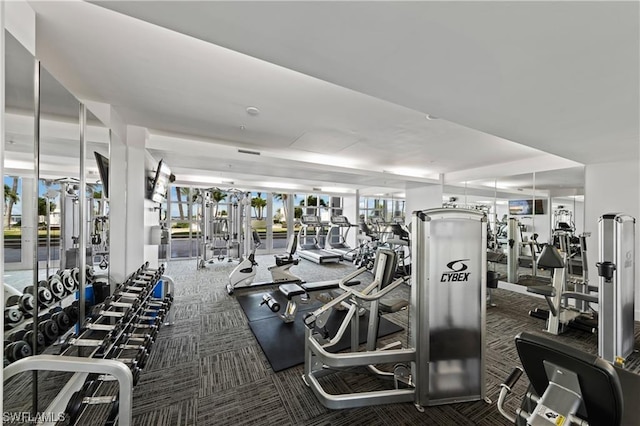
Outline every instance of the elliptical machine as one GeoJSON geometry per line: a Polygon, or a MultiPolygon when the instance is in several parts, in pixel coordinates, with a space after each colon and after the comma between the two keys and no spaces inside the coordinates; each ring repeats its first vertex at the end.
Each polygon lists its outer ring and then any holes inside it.
{"type": "Polygon", "coordinates": [[[253,247],[252,251],[246,259],[244,260],[231,272],[227,286],[228,294],[233,294],[234,290],[240,288],[250,288],[269,285],[289,283],[303,283],[305,281],[288,270],[293,266],[299,264],[299,259],[292,256],[296,253],[297,242],[297,237],[295,233],[289,238],[287,246],[287,252],[284,254],[279,254],[275,255],[276,264],[267,268],[272,275],[272,281],[254,283],[258,264],[255,260],[255,253],[257,249],[261,244],[261,240],[259,235],[255,230],[252,231],[253,247]]]}

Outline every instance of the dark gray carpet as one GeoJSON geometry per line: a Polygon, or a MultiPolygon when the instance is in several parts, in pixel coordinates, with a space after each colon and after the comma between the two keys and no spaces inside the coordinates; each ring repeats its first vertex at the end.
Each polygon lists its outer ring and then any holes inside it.
{"type": "MultiPolygon", "coordinates": [[[[495,403],[478,402],[431,407],[421,414],[410,404],[394,404],[356,409],[333,411],[320,405],[312,392],[301,380],[302,365],[274,373],[253,335],[236,299],[226,293],[225,285],[233,264],[216,263],[198,271],[194,260],[170,262],[167,273],[177,281],[174,308],[176,322],[175,326],[162,328],[147,365],[134,392],[134,425],[198,425],[202,426],[217,425],[385,425],[508,425],[495,408],[500,383],[519,363],[512,337],[521,331],[543,332],[544,322],[528,316],[526,312],[536,307],[544,307],[544,300],[499,289],[494,290],[493,297],[497,307],[487,309],[487,395],[495,403]]],[[[350,264],[317,265],[304,260],[291,270],[309,282],[339,278],[354,270],[350,264]]],[[[29,388],[14,381],[5,384],[4,411],[20,410],[30,406],[29,388]]],[[[355,374],[329,378],[328,389],[374,389],[378,384],[364,376],[355,374]]],[[[565,334],[552,338],[592,353],[597,353],[597,336],[570,330],[565,334]]],[[[273,264],[273,256],[259,256],[260,269],[257,280],[265,281],[270,279],[266,266],[273,264]]],[[[61,387],[61,382],[49,375],[43,385],[48,394],[61,387]]],[[[640,373],[640,356],[636,353],[629,358],[626,369],[640,373]]],[[[406,328],[408,315],[405,311],[385,317],[406,328]]],[[[406,331],[381,339],[381,345],[398,339],[406,345],[406,331]]],[[[515,395],[523,395],[528,381],[523,377],[515,388],[515,395]]],[[[636,323],[636,348],[640,348],[640,324],[636,323]]],[[[403,286],[394,297],[408,295],[409,287],[403,286]]],[[[516,397],[508,406],[513,411],[520,402],[516,397]]],[[[53,397],[42,392],[43,405],[53,397]]]]}

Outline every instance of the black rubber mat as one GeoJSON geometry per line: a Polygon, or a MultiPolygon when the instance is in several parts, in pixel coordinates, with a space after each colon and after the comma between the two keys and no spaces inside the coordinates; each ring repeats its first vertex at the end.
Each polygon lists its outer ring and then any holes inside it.
{"type": "MultiPolygon", "coordinates": [[[[236,299],[240,304],[249,322],[255,321],[267,318],[278,317],[279,313],[274,313],[265,305],[261,305],[263,298],[263,294],[270,293],[280,304],[280,313],[283,312],[287,304],[286,298],[277,290],[272,291],[268,291],[246,294],[237,295],[236,299]]],[[[314,310],[323,304],[314,299],[306,304],[298,304],[298,311],[314,310]]]]}
{"type": "MultiPolygon", "coordinates": [[[[265,318],[249,322],[249,326],[267,358],[274,372],[280,371],[304,363],[304,343],[305,327],[300,316],[300,310],[294,323],[285,323],[277,316],[265,318]]],[[[382,337],[403,330],[403,328],[381,317],[378,336],[382,337]]],[[[347,311],[334,311],[326,325],[331,335],[335,333],[347,311]]],[[[330,350],[336,352],[350,348],[350,327],[348,327],[343,337],[337,345],[330,350]]],[[[360,343],[366,343],[367,326],[369,321],[369,312],[367,311],[360,319],[360,343]]]]}

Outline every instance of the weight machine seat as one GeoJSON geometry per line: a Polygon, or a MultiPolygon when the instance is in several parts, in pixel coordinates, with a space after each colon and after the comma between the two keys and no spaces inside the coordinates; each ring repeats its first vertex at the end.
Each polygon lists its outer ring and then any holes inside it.
{"type": "Polygon", "coordinates": [[[598,296],[596,296],[584,293],[576,292],[565,292],[561,294],[563,298],[568,298],[580,300],[585,301],[591,303],[598,303],[598,296]]]}
{"type": "Polygon", "coordinates": [[[506,257],[504,253],[497,252],[489,250],[487,252],[487,261],[490,262],[499,263],[506,257]]]}
{"type": "Polygon", "coordinates": [[[539,256],[537,262],[537,266],[541,268],[556,269],[565,267],[565,263],[560,253],[556,247],[549,244],[545,244],[542,251],[539,256]]]}
{"type": "MultiPolygon", "coordinates": [[[[583,403],[576,413],[581,417],[588,420],[590,426],[606,426],[622,424],[624,404],[621,382],[613,366],[604,360],[596,356],[547,338],[522,331],[515,339],[517,350],[525,372],[537,396],[542,396],[549,385],[549,381],[543,361],[546,361],[558,367],[572,371],[578,376],[583,403]]],[[[637,398],[637,394],[626,393],[629,397],[629,409],[638,410],[631,400],[637,398]]],[[[626,377],[629,381],[635,384],[637,390],[640,386],[640,376],[636,376],[634,380],[626,377]]]]}
{"type": "Polygon", "coordinates": [[[528,286],[527,288],[527,292],[529,292],[542,295],[546,297],[554,297],[555,295],[555,288],[552,286],[548,285],[545,285],[541,286],[528,286]]]}
{"type": "Polygon", "coordinates": [[[379,306],[380,311],[384,313],[394,313],[399,311],[403,309],[409,305],[409,301],[402,299],[392,299],[387,301],[381,300],[379,306]]]}
{"type": "Polygon", "coordinates": [[[288,254],[275,254],[274,257],[276,262],[276,266],[282,266],[291,264],[294,265],[298,265],[300,259],[296,258],[295,258],[288,254]]]}
{"type": "Polygon", "coordinates": [[[286,300],[291,300],[293,297],[305,294],[306,292],[300,285],[293,283],[289,284],[283,284],[279,286],[280,293],[284,295],[288,299],[286,300]]]}
{"type": "MultiPolygon", "coordinates": [[[[293,297],[305,294],[308,292],[314,292],[338,289],[339,287],[338,280],[334,280],[332,281],[325,281],[309,283],[297,284],[295,283],[283,284],[279,286],[279,290],[288,300],[292,300],[293,297]]],[[[349,286],[360,284],[360,281],[354,280],[345,283],[349,286]]]]}

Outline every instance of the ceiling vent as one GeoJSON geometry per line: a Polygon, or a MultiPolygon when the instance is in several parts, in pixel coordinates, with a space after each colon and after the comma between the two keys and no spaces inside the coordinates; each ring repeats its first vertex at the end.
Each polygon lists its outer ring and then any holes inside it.
{"type": "Polygon", "coordinates": [[[322,188],[317,187],[313,187],[312,190],[315,191],[320,191],[321,193],[322,189],[322,188]]]}
{"type": "Polygon", "coordinates": [[[261,155],[261,153],[257,151],[246,150],[242,149],[238,149],[238,153],[254,155],[261,155]]]}

